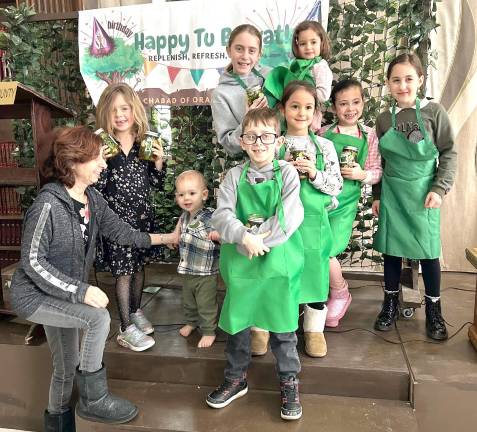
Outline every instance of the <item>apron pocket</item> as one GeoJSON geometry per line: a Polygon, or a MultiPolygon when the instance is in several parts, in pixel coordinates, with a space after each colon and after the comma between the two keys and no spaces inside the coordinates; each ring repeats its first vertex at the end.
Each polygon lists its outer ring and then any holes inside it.
{"type": "Polygon", "coordinates": [[[288,267],[284,248],[279,246],[274,248],[263,256],[254,257],[250,260],[249,258],[238,253],[234,258],[233,266],[231,264],[230,272],[231,276],[238,279],[261,279],[263,278],[270,279],[274,277],[288,276],[288,267]]]}

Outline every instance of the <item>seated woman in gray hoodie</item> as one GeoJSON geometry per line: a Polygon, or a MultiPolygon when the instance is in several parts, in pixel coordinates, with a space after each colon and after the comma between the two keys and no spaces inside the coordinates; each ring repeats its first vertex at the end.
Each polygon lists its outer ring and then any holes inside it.
{"type": "Polygon", "coordinates": [[[50,154],[42,169],[43,175],[52,182],[45,185],[25,215],[20,264],[13,277],[11,288],[12,305],[18,315],[36,323],[43,324],[53,359],[53,373],[50,387],[48,408],[45,412],[45,431],[74,431],[74,416],[69,406],[75,374],[79,392],[77,411],[78,415],[89,420],[110,423],[124,423],[137,416],[138,408],[128,401],[109,394],[106,379],[106,371],[102,361],[104,348],[110,326],[110,317],[106,307],[109,301],[107,295],[99,288],[88,283],[88,276],[94,259],[96,239],[99,233],[121,244],[146,248],[158,243],[160,235],[143,233],[133,229],[113,212],[97,190],[89,186],[97,181],[101,172],[106,166],[102,153],[102,140],[85,127],[56,129],[50,154]],[[79,350],[79,329],[84,332],[79,350]]]}

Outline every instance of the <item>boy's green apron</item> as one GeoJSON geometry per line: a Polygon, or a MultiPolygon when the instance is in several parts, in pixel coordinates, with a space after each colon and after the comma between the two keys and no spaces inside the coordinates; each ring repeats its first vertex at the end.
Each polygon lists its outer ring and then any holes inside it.
{"type": "MultiPolygon", "coordinates": [[[[345,250],[349,242],[352,232],[353,223],[356,217],[358,202],[361,195],[361,182],[356,180],[343,179],[343,190],[338,196],[339,205],[336,209],[329,211],[329,219],[333,237],[333,245],[329,256],[335,257],[345,250]]],[[[362,137],[356,137],[344,134],[332,132],[336,125],[335,123],[325,132],[324,137],[332,141],[339,157],[345,146],[355,146],[358,150],[357,161],[363,170],[366,161],[368,152],[367,135],[362,127],[358,125],[362,137]]]]}
{"type": "Polygon", "coordinates": [[[289,66],[276,66],[267,76],[263,86],[265,95],[268,101],[268,105],[273,108],[277,103],[281,101],[284,89],[290,81],[297,80],[305,80],[311,83],[315,86],[315,82],[310,70],[313,66],[321,61],[321,57],[318,56],[312,59],[296,59],[291,62],[289,66]]]}
{"type": "Polygon", "coordinates": [[[420,109],[420,101],[416,98],[416,115],[420,131],[424,138],[417,143],[411,142],[400,132],[396,129],[396,121],[395,106],[392,110],[392,126],[379,141],[379,148],[385,164],[382,180],[382,188],[379,215],[378,228],[374,241],[374,249],[389,255],[414,259],[431,259],[440,257],[440,209],[429,209],[424,207],[425,198],[430,190],[436,171],[438,155],[438,151],[429,137],[422,120],[420,109]]]}
{"type": "MultiPolygon", "coordinates": [[[[323,302],[328,299],[329,287],[329,266],[330,252],[332,244],[332,237],[327,208],[331,202],[331,197],[315,188],[307,179],[301,179],[300,197],[304,207],[304,219],[299,229],[303,240],[305,259],[305,263],[301,279],[300,294],[300,304],[319,302],[323,302]]],[[[316,169],[323,172],[324,166],[323,155],[317,141],[315,134],[311,133],[309,135],[316,147],[316,169]]],[[[283,159],[285,155],[285,146],[280,147],[279,157],[283,159]]]]}
{"type": "MultiPolygon", "coordinates": [[[[219,321],[219,326],[230,335],[252,326],[279,333],[295,331],[298,326],[299,284],[304,261],[301,235],[297,229],[286,242],[274,247],[267,254],[250,259],[239,253],[235,244],[222,244],[220,256],[220,271],[227,288],[226,294],[219,321]]],[[[246,178],[250,162],[245,163],[238,185],[236,211],[237,218],[245,225],[250,214],[260,214],[266,219],[277,214],[281,227],[285,226],[281,194],[283,182],[279,163],[274,159],[274,179],[251,185],[246,178]]]]}

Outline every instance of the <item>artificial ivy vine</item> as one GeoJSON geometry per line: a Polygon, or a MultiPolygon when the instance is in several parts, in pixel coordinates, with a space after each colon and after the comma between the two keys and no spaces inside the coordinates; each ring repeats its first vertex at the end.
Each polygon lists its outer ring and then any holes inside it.
{"type": "MultiPolygon", "coordinates": [[[[426,65],[431,57],[429,35],[437,26],[435,18],[436,0],[330,0],[328,31],[332,44],[331,68],[336,78],[354,77],[361,81],[365,87],[366,105],[363,117],[366,124],[373,125],[376,117],[386,102],[383,89],[386,64],[401,51],[416,50],[426,65]]],[[[36,13],[28,6],[22,4],[18,7],[8,7],[0,10],[6,20],[2,23],[6,28],[6,33],[0,33],[0,48],[7,51],[6,58],[14,79],[33,87],[47,96],[74,110],[77,114],[75,121],[86,125],[92,122],[93,107],[78,68],[77,35],[77,20],[36,22],[30,20],[36,13]]],[[[168,162],[164,190],[155,194],[153,200],[157,218],[156,229],[165,232],[173,229],[179,212],[174,200],[174,178],[185,169],[196,169],[203,172],[211,190],[211,205],[215,202],[213,190],[217,188],[225,169],[234,164],[216,144],[212,126],[210,106],[195,107],[181,107],[172,109],[172,141],[170,145],[171,158],[168,162]]],[[[352,240],[344,256],[350,264],[367,260],[379,261],[379,257],[372,253],[371,240],[373,226],[373,219],[369,212],[370,200],[369,195],[364,195],[360,206],[352,240]]],[[[19,159],[24,165],[32,164],[31,126],[21,121],[15,128],[15,135],[20,148],[19,159]]],[[[326,119],[331,120],[331,113],[327,113],[326,119]]]]}

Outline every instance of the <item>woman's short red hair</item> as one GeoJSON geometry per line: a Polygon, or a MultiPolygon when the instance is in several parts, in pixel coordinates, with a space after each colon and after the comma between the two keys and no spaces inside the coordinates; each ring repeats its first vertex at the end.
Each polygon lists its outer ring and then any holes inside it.
{"type": "Polygon", "coordinates": [[[53,132],[53,140],[50,153],[41,170],[43,176],[50,181],[57,180],[64,184],[68,187],[72,187],[75,183],[75,175],[73,169],[74,164],[88,162],[98,157],[103,143],[100,137],[96,135],[88,128],[84,126],[79,126],[75,127],[64,127],[56,128],[53,132]]]}

